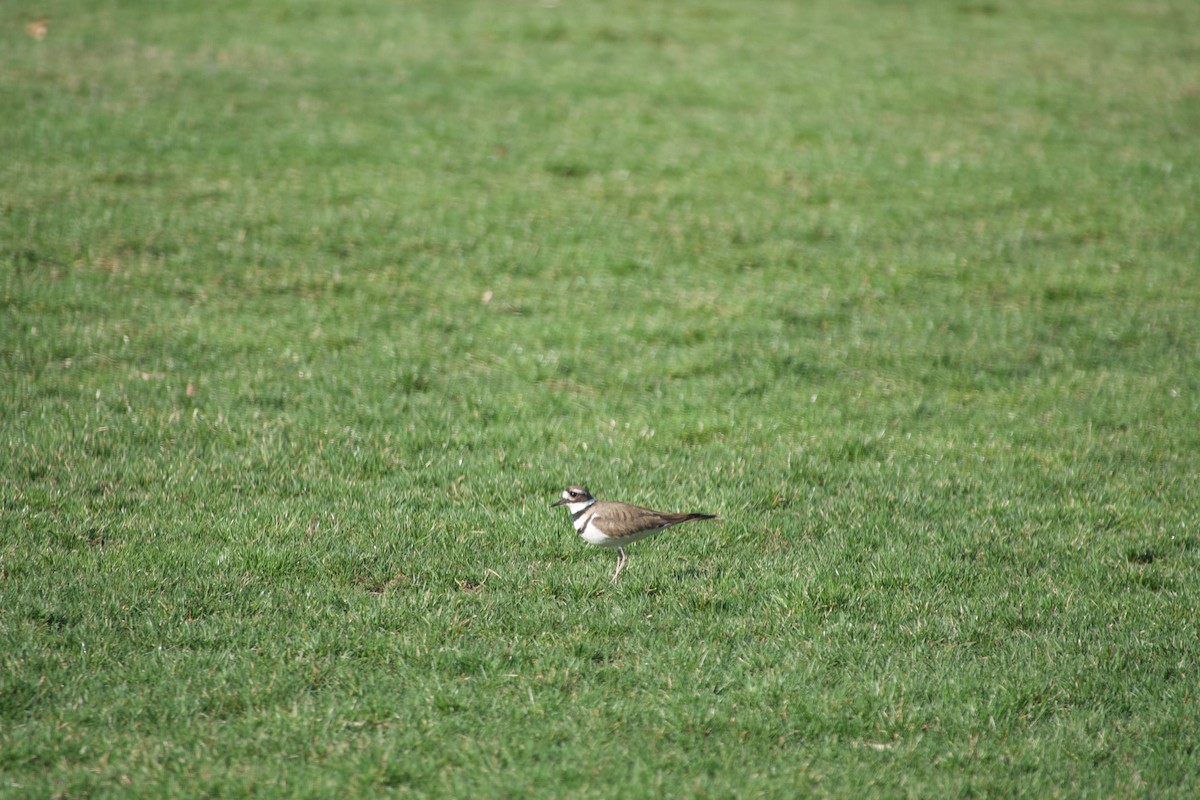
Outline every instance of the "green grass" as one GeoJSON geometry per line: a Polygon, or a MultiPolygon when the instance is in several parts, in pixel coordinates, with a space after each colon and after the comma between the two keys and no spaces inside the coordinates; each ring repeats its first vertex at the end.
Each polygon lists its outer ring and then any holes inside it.
{"type": "Polygon", "coordinates": [[[0,5],[0,153],[0,796],[324,796],[789,797],[1185,797],[1200,794],[1200,505],[1200,147],[1200,8],[1191,2],[646,2],[49,3],[0,5]],[[615,554],[583,545],[551,500],[576,481],[603,497],[722,516],[636,545],[618,585],[608,586],[615,554]],[[26,36],[25,23],[48,16],[46,38],[26,36]]]}

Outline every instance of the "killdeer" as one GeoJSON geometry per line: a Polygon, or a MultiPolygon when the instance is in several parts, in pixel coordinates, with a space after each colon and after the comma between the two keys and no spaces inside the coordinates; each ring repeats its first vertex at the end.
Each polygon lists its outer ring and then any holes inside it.
{"type": "Polygon", "coordinates": [[[565,489],[560,497],[551,507],[566,505],[571,514],[575,530],[588,543],[604,547],[617,547],[619,556],[616,570],[611,580],[615,582],[628,559],[623,545],[657,533],[669,527],[693,520],[713,519],[716,515],[696,513],[673,513],[661,512],[619,502],[597,501],[584,486],[572,486],[565,489]]]}

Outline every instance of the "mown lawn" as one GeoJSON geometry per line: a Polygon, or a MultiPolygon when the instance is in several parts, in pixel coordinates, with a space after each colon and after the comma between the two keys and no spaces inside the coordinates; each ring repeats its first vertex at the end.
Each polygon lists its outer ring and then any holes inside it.
{"type": "Polygon", "coordinates": [[[999,2],[478,2],[0,3],[0,796],[851,797],[1188,797],[1200,794],[1200,271],[1200,6],[1183,0],[999,2]],[[599,497],[722,516],[636,544],[619,583],[609,586],[616,555],[582,544],[553,500],[568,483],[586,483],[599,497]]]}

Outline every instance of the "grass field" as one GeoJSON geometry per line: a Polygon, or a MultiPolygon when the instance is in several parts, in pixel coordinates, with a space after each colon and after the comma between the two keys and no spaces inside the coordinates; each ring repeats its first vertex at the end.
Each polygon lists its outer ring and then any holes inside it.
{"type": "Polygon", "coordinates": [[[1200,5],[1185,0],[532,2],[0,2],[0,494],[0,796],[825,797],[1194,797],[1200,794],[1200,145],[1200,5]],[[567,483],[586,483],[599,497],[722,516],[636,544],[619,583],[609,586],[615,553],[584,545],[552,502],[567,483]]]}

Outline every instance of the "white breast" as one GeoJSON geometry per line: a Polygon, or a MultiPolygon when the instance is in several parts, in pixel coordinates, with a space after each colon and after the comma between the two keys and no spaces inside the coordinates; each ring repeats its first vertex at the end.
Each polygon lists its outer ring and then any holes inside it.
{"type": "Polygon", "coordinates": [[[587,542],[594,545],[614,547],[620,544],[617,540],[609,537],[602,532],[593,521],[594,515],[589,514],[585,514],[577,521],[577,530],[582,538],[587,542]]]}

